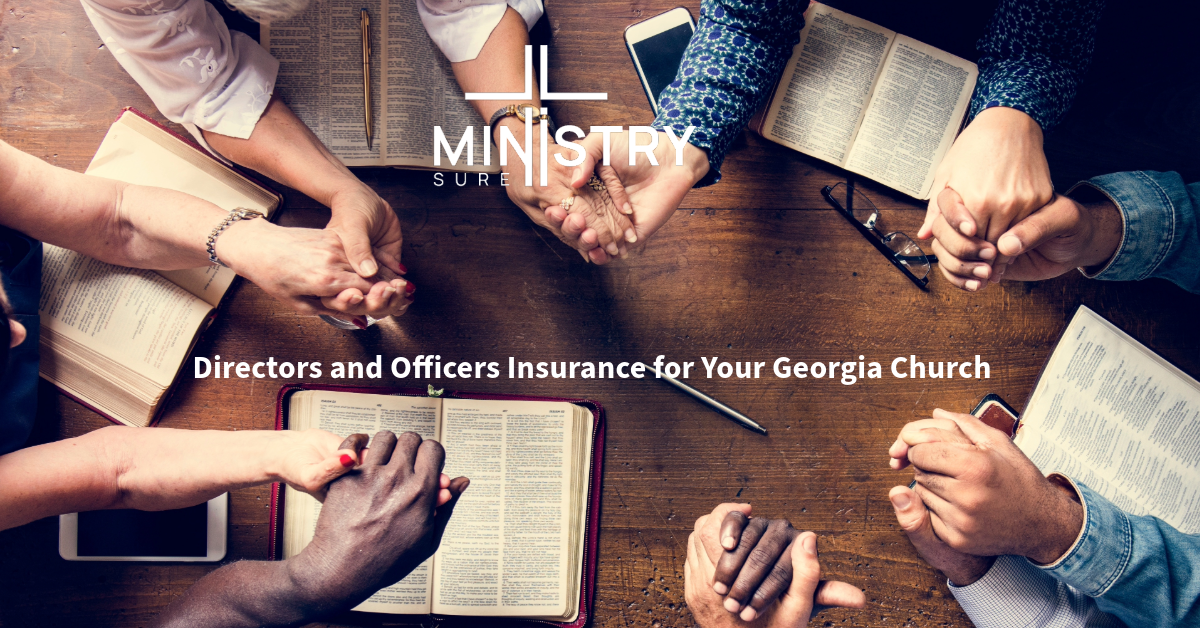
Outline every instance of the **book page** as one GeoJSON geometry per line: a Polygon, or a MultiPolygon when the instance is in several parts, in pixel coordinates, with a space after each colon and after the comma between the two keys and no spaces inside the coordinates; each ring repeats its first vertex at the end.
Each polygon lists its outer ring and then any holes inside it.
{"type": "Polygon", "coordinates": [[[572,606],[567,594],[570,580],[576,578],[569,555],[571,486],[569,477],[576,456],[572,424],[576,407],[570,404],[522,401],[481,401],[446,399],[443,406],[443,442],[448,453],[445,474],[470,477],[471,485],[459,501],[438,552],[433,608],[435,614],[494,616],[555,617],[564,616],[572,606]]]}
{"type": "Polygon", "coordinates": [[[281,62],[275,90],[326,146],[348,166],[392,166],[433,168],[434,125],[441,125],[449,143],[455,148],[467,125],[474,127],[474,167],[467,167],[465,153],[454,168],[443,158],[443,170],[499,171],[497,155],[491,168],[483,168],[483,138],[488,125],[470,106],[454,78],[450,64],[427,35],[413,2],[377,0],[313,0],[309,8],[298,17],[261,26],[262,45],[281,62]],[[366,7],[371,19],[371,68],[374,138],[370,149],[366,144],[363,102],[360,9],[366,7]]]}
{"type": "Polygon", "coordinates": [[[1058,344],[1028,404],[1015,442],[1044,473],[1058,472],[1084,484],[1133,515],[1154,515],[1188,535],[1200,533],[1200,384],[1082,305],[1058,344]]]}
{"type": "MultiPolygon", "coordinates": [[[[289,429],[320,428],[341,436],[347,436],[353,433],[367,433],[372,439],[379,430],[389,430],[397,434],[410,431],[429,439],[438,439],[438,417],[441,400],[436,398],[365,394],[327,391],[303,391],[292,394],[289,411],[289,429]]],[[[380,590],[354,609],[359,611],[398,614],[429,614],[433,571],[431,558],[423,563],[401,581],[380,590]]],[[[288,487],[285,499],[284,556],[289,557],[299,553],[312,540],[321,506],[315,498],[288,487]]]]}
{"type": "Polygon", "coordinates": [[[950,147],[962,123],[978,74],[975,64],[908,37],[900,35],[893,44],[844,167],[917,198],[928,198],[936,167],[950,147]]]}
{"type": "Polygon", "coordinates": [[[895,36],[895,32],[821,4],[815,4],[809,9],[801,36],[781,77],[778,90],[768,109],[763,126],[764,136],[798,151],[839,165],[843,165],[869,100],[873,85],[895,36]]]}
{"type": "Polygon", "coordinates": [[[114,266],[66,249],[47,244],[43,248],[43,265],[39,314],[43,328],[114,360],[165,389],[169,387],[185,358],[193,340],[213,307],[152,271],[114,266]]]}
{"type": "MultiPolygon", "coordinates": [[[[86,170],[86,174],[133,184],[165,188],[190,194],[228,210],[243,207],[260,211],[269,216],[277,205],[275,198],[223,165],[199,153],[176,138],[133,113],[127,111],[111,127],[86,170]]],[[[237,275],[231,270],[214,264],[194,269],[159,271],[161,275],[215,307],[237,275]]]]}

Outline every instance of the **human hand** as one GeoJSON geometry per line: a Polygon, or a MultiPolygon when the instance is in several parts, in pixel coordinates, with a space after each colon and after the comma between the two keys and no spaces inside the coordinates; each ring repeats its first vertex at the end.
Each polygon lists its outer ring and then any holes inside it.
{"type": "Polygon", "coordinates": [[[357,464],[361,450],[366,446],[368,437],[364,434],[354,434],[344,439],[327,431],[318,429],[308,429],[301,431],[283,431],[278,433],[284,440],[273,454],[272,471],[270,475],[277,481],[282,481],[296,490],[307,493],[323,501],[330,482],[345,474],[357,464]]]}
{"type": "Polygon", "coordinates": [[[1083,522],[1083,510],[1073,490],[1051,483],[1004,433],[988,426],[974,416],[935,409],[932,418],[908,423],[889,450],[892,468],[901,469],[911,463],[915,471],[916,493],[929,509],[932,529],[950,548],[965,553],[988,556],[1007,554],[1020,555],[1042,564],[1052,563],[1073,544],[1083,522]]]}
{"type": "MultiPolygon", "coordinates": [[[[633,235],[631,223],[605,193],[599,193],[589,188],[577,190],[571,185],[574,169],[558,163],[554,156],[561,154],[566,160],[575,156],[574,152],[552,142],[547,148],[547,186],[540,186],[540,153],[541,129],[534,126],[535,138],[531,161],[533,186],[525,186],[526,166],[512,153],[502,171],[508,174],[506,191],[510,199],[538,225],[549,230],[565,243],[580,252],[584,258],[600,265],[623,254],[626,248],[626,234],[633,235]],[[560,202],[572,197],[569,210],[562,207],[560,202]]],[[[495,130],[507,126],[517,138],[524,139],[524,124],[511,116],[500,121],[495,130]]]]}
{"type": "Polygon", "coordinates": [[[994,561],[994,557],[981,557],[957,551],[938,538],[932,527],[932,519],[928,510],[915,492],[904,486],[897,486],[890,491],[889,498],[895,510],[898,522],[921,557],[931,566],[940,571],[956,586],[965,586],[973,583],[986,574],[994,561]]]}
{"type": "Polygon", "coordinates": [[[350,265],[361,277],[369,279],[374,277],[381,266],[399,275],[406,274],[407,269],[401,262],[402,244],[403,240],[400,223],[396,213],[387,202],[366,185],[349,175],[349,180],[334,193],[330,199],[331,219],[326,227],[339,237],[350,265]]]}
{"type": "MultiPolygon", "coordinates": [[[[992,107],[981,112],[957,138],[937,169],[925,220],[918,233],[918,239],[926,239],[933,235],[934,223],[939,216],[944,217],[949,227],[966,238],[976,237],[986,243],[980,247],[982,255],[976,259],[989,268],[1008,261],[996,255],[995,244],[1000,236],[1014,224],[1049,202],[1054,194],[1048,166],[1043,150],[1043,138],[1040,126],[1028,115],[1018,110],[1005,107],[992,107]],[[943,194],[947,189],[953,191],[952,195],[943,194]]],[[[990,279],[980,271],[977,279],[990,279]]]]}
{"type": "Polygon", "coordinates": [[[372,279],[361,278],[350,263],[341,238],[331,230],[280,227],[262,219],[235,222],[216,241],[217,256],[237,273],[253,282],[273,297],[305,315],[327,315],[343,318],[359,316],[383,317],[403,314],[411,303],[415,285],[393,274],[388,267],[381,267],[372,279]]]}
{"type": "Polygon", "coordinates": [[[445,453],[440,444],[410,432],[398,436],[384,430],[378,433],[365,453],[360,467],[332,484],[317,522],[313,540],[299,555],[289,561],[288,572],[308,599],[317,599],[328,605],[357,604],[380,588],[399,581],[436,551],[458,499],[469,484],[468,478],[456,478],[442,487],[441,474],[445,453]],[[450,493],[450,500],[438,507],[438,496],[444,489],[450,493]]]}
{"type": "Polygon", "coordinates": [[[626,240],[644,242],[668,221],[687,193],[709,170],[708,154],[688,142],[684,144],[682,165],[677,165],[676,151],[665,131],[657,133],[657,144],[652,152],[656,165],[645,155],[639,155],[633,166],[629,165],[630,131],[610,134],[610,165],[603,165],[603,133],[592,133],[577,143],[585,148],[587,156],[583,164],[575,168],[571,184],[575,189],[584,186],[594,171],[608,189],[615,204],[624,211],[631,214],[634,234],[626,240]]]}
{"type": "Polygon", "coordinates": [[[843,582],[821,581],[814,533],[796,531],[787,520],[749,519],[751,508],[748,504],[721,504],[711,513],[697,520],[694,533],[689,537],[689,556],[685,571],[685,595],[698,623],[706,628],[721,626],[766,626],[797,626],[807,623],[812,613],[826,606],[863,607],[865,598],[860,590],[843,582]]]}

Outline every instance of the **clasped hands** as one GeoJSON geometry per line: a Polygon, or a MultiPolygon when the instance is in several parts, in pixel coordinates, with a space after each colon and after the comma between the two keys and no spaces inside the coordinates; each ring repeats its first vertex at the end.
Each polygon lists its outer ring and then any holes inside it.
{"type": "Polygon", "coordinates": [[[331,198],[332,219],[325,229],[282,227],[261,219],[239,221],[227,228],[216,241],[217,256],[233,270],[256,284],[269,294],[304,315],[328,315],[344,319],[379,318],[402,315],[411,303],[416,286],[401,276],[408,271],[400,261],[402,238],[400,223],[390,205],[364,184],[354,179],[331,198]]]}
{"type": "Polygon", "coordinates": [[[1072,269],[1099,266],[1112,257],[1121,239],[1121,219],[1115,207],[1104,199],[1082,203],[1072,198],[1055,194],[1043,148],[1042,128],[1028,114],[1012,108],[992,107],[978,114],[954,143],[937,169],[924,223],[917,234],[919,239],[934,238],[931,249],[938,256],[940,271],[955,287],[974,292],[1001,280],[1035,281],[1055,277],[1072,269]]]}

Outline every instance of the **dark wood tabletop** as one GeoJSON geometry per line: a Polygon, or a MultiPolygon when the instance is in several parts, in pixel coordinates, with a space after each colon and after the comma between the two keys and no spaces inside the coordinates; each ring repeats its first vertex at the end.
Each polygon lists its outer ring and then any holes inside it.
{"type": "MultiPolygon", "coordinates": [[[[864,588],[868,606],[862,611],[826,610],[819,625],[970,625],[940,576],[920,560],[896,524],[886,493],[912,475],[888,469],[886,450],[903,425],[939,407],[966,412],[980,396],[994,391],[1021,409],[1060,332],[1079,304],[1092,308],[1192,375],[1200,375],[1199,299],[1162,280],[1123,284],[1088,281],[1076,273],[1041,283],[1007,283],[968,295],[935,275],[927,293],[916,288],[822,200],[818,190],[847,176],[840,169],[746,134],[726,160],[723,183],[694,191],[640,255],[605,267],[590,265],[547,233],[534,228],[498,187],[435,187],[428,172],[366,169],[358,173],[400,212],[405,233],[404,259],[419,290],[407,316],[351,334],[287,311],[252,284],[240,282],[194,353],[228,360],[353,361],[437,353],[443,360],[528,361],[666,359],[768,362],[761,379],[691,379],[693,384],[764,424],[769,438],[748,432],[660,382],[649,380],[443,380],[429,383],[468,390],[594,398],[608,409],[595,626],[691,626],[682,590],[686,542],[695,520],[722,501],[749,501],[757,515],[788,518],[799,528],[818,532],[824,574],[864,588]],[[885,364],[902,355],[926,361],[988,361],[991,378],[857,381],[778,379],[768,374],[773,359],[855,361],[860,357],[885,364]]],[[[1177,169],[1193,180],[1200,172],[1194,144],[1199,125],[1194,55],[1186,50],[1185,19],[1151,21],[1176,8],[1142,9],[1137,17],[1105,17],[1093,67],[1067,122],[1049,139],[1047,151],[1059,190],[1081,177],[1134,168],[1177,169]]],[[[74,0],[0,0],[0,139],[59,166],[82,172],[120,107],[133,106],[162,120],[151,102],[117,64],[74,0]]],[[[57,556],[57,521],[52,518],[0,533],[0,626],[140,626],[214,566],[65,562],[57,556]]],[[[620,37],[625,26],[676,5],[676,0],[552,2],[535,35],[550,43],[553,90],[609,92],[609,101],[559,103],[555,118],[577,124],[644,124],[653,118],[620,37]]],[[[160,425],[176,429],[272,429],[276,393],[284,380],[194,380],[187,372],[160,425]]],[[[957,2],[876,3],[863,0],[832,4],[970,59],[995,3],[968,8],[957,2]]],[[[228,561],[266,558],[269,486],[232,493],[228,561]]],[[[109,423],[43,384],[35,443],[75,436],[109,423]]],[[[867,182],[861,185],[888,213],[892,224],[913,233],[923,217],[923,204],[867,182]]],[[[323,226],[329,210],[287,189],[283,225],[323,226]]],[[[348,383],[424,386],[426,381],[386,379],[348,383]]]]}

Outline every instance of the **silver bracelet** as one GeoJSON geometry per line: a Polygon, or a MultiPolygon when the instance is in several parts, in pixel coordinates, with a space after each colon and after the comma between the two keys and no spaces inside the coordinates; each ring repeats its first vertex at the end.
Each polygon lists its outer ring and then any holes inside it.
{"type": "Polygon", "coordinates": [[[210,262],[216,265],[227,267],[216,255],[215,250],[215,243],[218,236],[232,224],[239,221],[256,218],[265,218],[264,213],[254,210],[240,207],[230,210],[229,215],[217,226],[213,230],[209,235],[206,242],[210,262]]]}

